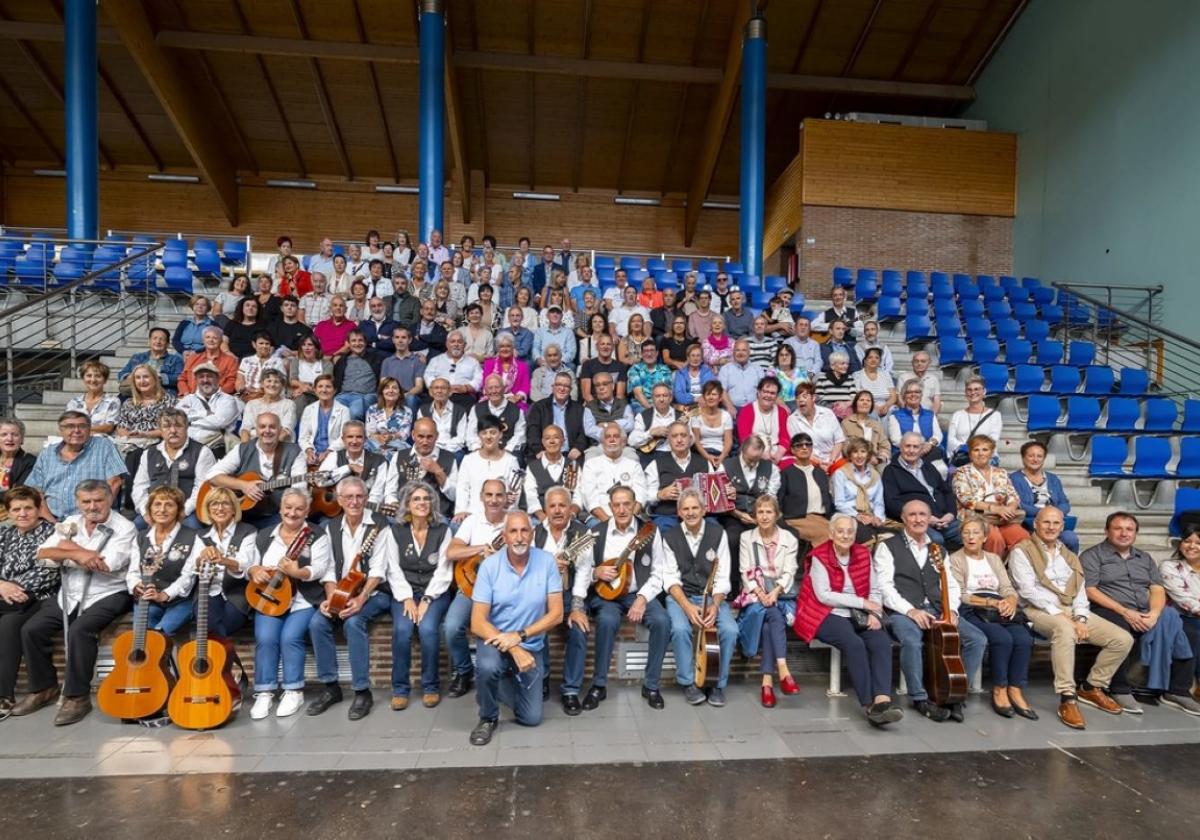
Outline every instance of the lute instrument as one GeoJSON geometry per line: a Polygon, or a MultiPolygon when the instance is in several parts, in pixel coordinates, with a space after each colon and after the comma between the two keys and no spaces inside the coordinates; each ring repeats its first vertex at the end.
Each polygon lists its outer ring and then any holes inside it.
{"type": "MultiPolygon", "coordinates": [[[[281,475],[269,480],[263,480],[259,474],[254,472],[246,472],[233,477],[239,480],[257,483],[261,490],[266,493],[289,487],[302,481],[310,485],[327,485],[332,479],[333,473],[329,471],[312,471],[303,476],[281,475]]],[[[259,503],[240,491],[230,488],[243,512],[251,510],[259,503]]],[[[211,480],[202,483],[198,492],[196,510],[202,510],[208,493],[214,486],[211,480]]]]}
{"type": "MultiPolygon", "coordinates": [[[[113,669],[100,685],[97,694],[97,705],[106,715],[123,720],[143,719],[158,714],[167,703],[173,682],[169,640],[162,633],[148,629],[150,602],[142,596],[134,607],[133,630],[123,632],[112,644],[113,669]]],[[[162,565],[162,550],[152,546],[146,552],[139,569],[142,591],[152,585],[152,577],[162,565]]]]}
{"type": "Polygon", "coordinates": [[[471,598],[479,568],[486,556],[499,550],[504,544],[504,533],[502,529],[489,545],[489,550],[475,554],[455,562],[454,571],[454,578],[459,591],[467,597],[471,598]]]}
{"type": "MultiPolygon", "coordinates": [[[[644,454],[651,454],[668,438],[664,437],[655,437],[651,435],[648,439],[637,447],[638,451],[644,454]]],[[[699,408],[694,406],[685,410],[675,409],[675,419],[671,422],[688,422],[698,414],[699,408]]],[[[647,429],[647,433],[651,432],[651,429],[647,429]]]]}
{"type": "Polygon", "coordinates": [[[941,581],[941,617],[925,630],[924,659],[924,681],[931,703],[941,706],[964,702],[967,697],[969,685],[961,655],[961,638],[956,626],[950,622],[949,593],[947,567],[941,547],[936,543],[930,542],[928,550],[928,560],[939,573],[941,581]]]}
{"type": "Polygon", "coordinates": [[[209,591],[211,583],[217,572],[216,566],[211,560],[202,559],[197,572],[195,638],[181,647],[178,652],[179,680],[171,693],[168,705],[168,713],[173,723],[181,728],[193,730],[205,730],[219,727],[229,720],[233,713],[235,698],[240,698],[240,691],[232,672],[231,641],[209,637],[209,591]]]}
{"type": "MultiPolygon", "coordinates": [[[[694,627],[693,642],[694,670],[694,685],[702,690],[705,686],[710,670],[714,675],[719,674],[720,662],[720,648],[716,624],[715,620],[712,628],[694,627]]],[[[717,553],[710,549],[706,555],[711,564],[710,570],[700,607],[700,615],[702,619],[715,602],[714,591],[718,565],[717,553]]]]}
{"type": "MultiPolygon", "coordinates": [[[[261,585],[251,580],[246,587],[246,598],[249,605],[258,612],[273,617],[280,617],[289,611],[293,597],[293,586],[289,577],[282,569],[277,567],[267,583],[261,585]]],[[[310,527],[304,525],[290,545],[283,559],[298,560],[302,553],[315,539],[314,533],[310,527]]]]}
{"type": "Polygon", "coordinates": [[[616,566],[617,576],[611,581],[595,580],[595,591],[601,598],[611,601],[622,597],[629,589],[634,578],[633,559],[635,554],[649,544],[657,531],[652,520],[642,524],[634,538],[616,558],[603,560],[598,566],[616,566]]]}
{"type": "Polygon", "coordinates": [[[329,598],[329,613],[336,615],[346,608],[350,600],[361,593],[366,584],[367,574],[361,569],[365,559],[369,556],[375,542],[386,527],[386,523],[377,523],[367,535],[345,574],[337,583],[334,591],[329,598]]]}

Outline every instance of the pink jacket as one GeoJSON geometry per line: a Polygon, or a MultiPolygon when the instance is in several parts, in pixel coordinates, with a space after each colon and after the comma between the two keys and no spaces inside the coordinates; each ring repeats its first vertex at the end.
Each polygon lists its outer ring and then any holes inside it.
{"type": "MultiPolygon", "coordinates": [[[[530,390],[530,374],[528,366],[525,362],[514,358],[512,363],[517,367],[512,387],[505,392],[520,394],[523,398],[520,406],[524,411],[528,405],[530,390]]],[[[482,374],[485,385],[488,376],[495,374],[503,377],[501,370],[501,365],[499,357],[490,357],[485,359],[482,368],[482,374]]]]}

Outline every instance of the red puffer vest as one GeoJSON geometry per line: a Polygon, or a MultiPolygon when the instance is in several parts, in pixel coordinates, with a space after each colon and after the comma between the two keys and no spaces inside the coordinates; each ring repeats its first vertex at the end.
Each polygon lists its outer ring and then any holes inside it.
{"type": "MultiPolygon", "coordinates": [[[[807,642],[811,642],[821,624],[834,608],[819,602],[815,594],[807,566],[799,593],[794,628],[795,633],[807,642]]],[[[851,548],[849,570],[855,592],[863,598],[869,597],[870,586],[871,556],[869,549],[862,545],[856,544],[851,548]]],[[[842,590],[844,579],[842,568],[838,562],[832,541],[826,541],[813,549],[809,556],[809,566],[813,560],[821,563],[827,571],[831,590],[838,592],[842,590]]]]}

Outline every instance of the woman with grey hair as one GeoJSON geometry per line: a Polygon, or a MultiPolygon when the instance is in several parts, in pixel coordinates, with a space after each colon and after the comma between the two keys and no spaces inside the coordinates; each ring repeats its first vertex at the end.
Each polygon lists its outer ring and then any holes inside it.
{"type": "Polygon", "coordinates": [[[837,351],[829,355],[830,372],[820,374],[815,384],[815,391],[818,404],[832,410],[840,421],[851,414],[851,405],[855,394],[858,389],[854,377],[850,372],[850,359],[846,352],[837,351]]]}
{"type": "Polygon", "coordinates": [[[24,484],[37,458],[23,449],[25,434],[25,426],[21,420],[14,418],[1,418],[0,423],[0,492],[24,484]]]}

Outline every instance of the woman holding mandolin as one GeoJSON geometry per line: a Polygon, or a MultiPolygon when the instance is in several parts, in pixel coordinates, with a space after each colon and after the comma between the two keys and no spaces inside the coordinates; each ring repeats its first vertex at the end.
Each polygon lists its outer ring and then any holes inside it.
{"type": "Polygon", "coordinates": [[[303,705],[304,672],[310,611],[325,598],[326,590],[336,582],[329,540],[320,529],[309,527],[305,522],[309,507],[309,495],[301,489],[290,488],[283,493],[280,505],[281,523],[259,531],[255,538],[244,542],[238,554],[240,572],[250,581],[246,595],[258,611],[254,618],[255,652],[255,699],[250,715],[254,721],[268,717],[277,688],[280,659],[283,666],[283,694],[276,712],[278,718],[295,714],[303,705]],[[277,613],[270,616],[264,610],[277,613]]]}
{"type": "Polygon", "coordinates": [[[443,620],[453,598],[453,565],[447,554],[451,539],[450,529],[437,507],[435,490],[425,481],[412,481],[405,485],[400,500],[401,515],[392,530],[398,550],[398,565],[389,567],[388,578],[393,597],[391,609],[393,622],[392,709],[406,709],[411,688],[410,676],[413,632],[419,635],[421,650],[422,703],[427,709],[437,706],[441,699],[439,675],[440,658],[440,638],[443,620]]]}

